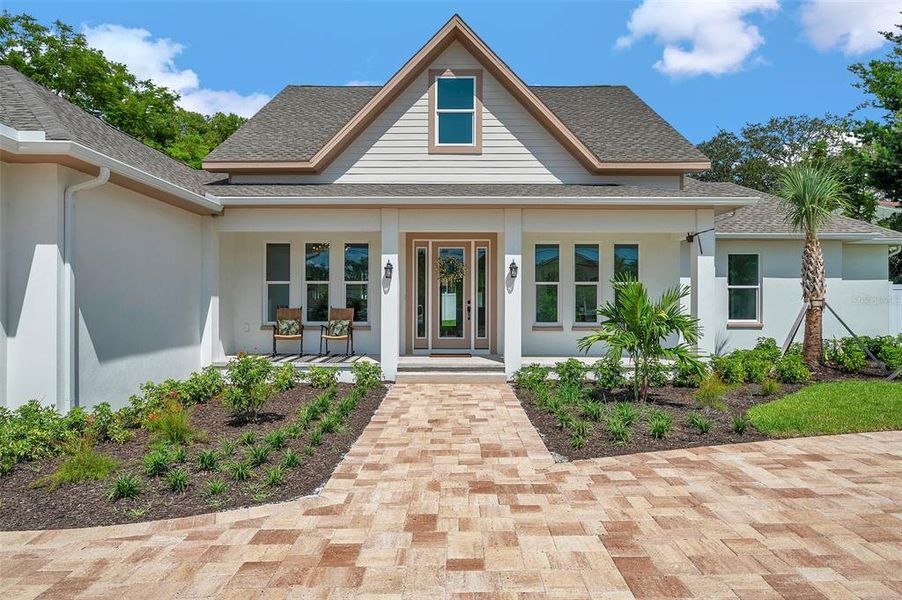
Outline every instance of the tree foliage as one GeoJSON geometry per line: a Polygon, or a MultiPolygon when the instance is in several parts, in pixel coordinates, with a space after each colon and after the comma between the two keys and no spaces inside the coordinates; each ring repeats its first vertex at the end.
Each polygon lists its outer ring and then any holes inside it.
{"type": "Polygon", "coordinates": [[[101,51],[89,47],[84,36],[65,23],[57,20],[48,28],[27,14],[14,15],[4,11],[0,17],[0,64],[9,65],[60,96],[144,143],[198,168],[203,157],[235,131],[245,120],[234,114],[217,113],[209,117],[177,107],[178,94],[148,80],[139,80],[122,64],[108,60],[101,51]]]}

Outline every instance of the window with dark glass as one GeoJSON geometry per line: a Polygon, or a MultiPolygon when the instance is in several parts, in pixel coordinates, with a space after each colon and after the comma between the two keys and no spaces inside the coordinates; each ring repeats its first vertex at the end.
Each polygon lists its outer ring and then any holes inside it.
{"type": "Polygon", "coordinates": [[[475,136],[476,101],[475,103],[476,83],[475,77],[438,77],[436,81],[436,101],[435,114],[437,129],[436,141],[438,145],[473,145],[475,136]]]}
{"type": "Polygon", "coordinates": [[[305,272],[307,309],[307,321],[314,322],[322,322],[328,320],[329,296],[329,260],[330,248],[328,243],[306,243],[305,248],[305,272]]]}
{"type": "Polygon", "coordinates": [[[477,247],[476,252],[476,290],[477,294],[476,301],[476,338],[486,338],[487,296],[487,247],[477,247]]]}
{"type": "Polygon", "coordinates": [[[427,248],[423,247],[417,247],[416,272],[416,338],[426,338],[427,294],[427,248]]]}
{"type": "Polygon", "coordinates": [[[555,244],[536,244],[535,249],[536,311],[535,316],[536,323],[558,323],[558,292],[560,277],[560,259],[559,246],[555,244]]]}
{"type": "Polygon", "coordinates": [[[575,318],[575,323],[597,323],[598,287],[600,276],[599,246],[595,244],[576,244],[574,248],[575,318]]]}
{"type": "Polygon", "coordinates": [[[759,321],[760,291],[759,258],[757,254],[728,254],[728,300],[729,320],[736,321],[759,321]]]}
{"type": "Polygon", "coordinates": [[[265,293],[266,299],[265,318],[266,322],[271,323],[275,322],[276,308],[289,306],[290,278],[290,244],[284,243],[267,243],[266,248],[266,270],[265,293]]]}
{"type": "Polygon", "coordinates": [[[346,294],[346,308],[355,308],[354,317],[355,321],[362,322],[368,322],[369,247],[368,243],[346,243],[345,248],[344,279],[346,294]]]}

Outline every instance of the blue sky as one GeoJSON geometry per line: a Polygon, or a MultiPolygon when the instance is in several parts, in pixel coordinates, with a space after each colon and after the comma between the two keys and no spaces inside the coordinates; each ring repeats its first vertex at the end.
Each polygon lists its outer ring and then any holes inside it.
{"type": "Polygon", "coordinates": [[[529,84],[626,84],[693,142],[703,141],[722,127],[730,130],[777,115],[845,113],[864,100],[846,66],[886,53],[875,32],[897,22],[902,0],[863,2],[744,0],[694,3],[665,0],[606,2],[421,2],[411,3],[359,2],[302,3],[298,2],[100,2],[20,2],[6,0],[3,7],[13,13],[27,12],[46,24],[57,18],[86,32],[92,43],[163,84],[179,89],[190,109],[209,110],[223,107],[249,113],[288,83],[343,84],[350,82],[384,82],[456,11],[529,84]]]}

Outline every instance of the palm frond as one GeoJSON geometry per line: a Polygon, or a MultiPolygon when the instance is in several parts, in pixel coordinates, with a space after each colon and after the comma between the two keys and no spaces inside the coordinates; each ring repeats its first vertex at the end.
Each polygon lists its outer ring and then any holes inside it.
{"type": "Polygon", "coordinates": [[[833,218],[833,212],[846,206],[846,193],[842,181],[833,171],[808,164],[802,164],[787,169],[781,177],[778,193],[785,201],[785,221],[796,230],[808,235],[816,235],[819,230],[833,218]]]}

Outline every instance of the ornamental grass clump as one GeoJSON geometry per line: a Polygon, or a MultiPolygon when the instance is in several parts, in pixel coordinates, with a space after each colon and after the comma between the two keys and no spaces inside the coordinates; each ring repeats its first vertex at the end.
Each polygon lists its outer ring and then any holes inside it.
{"type": "Polygon", "coordinates": [[[184,469],[178,468],[170,471],[166,476],[166,482],[170,490],[177,493],[185,493],[190,482],[190,478],[188,474],[184,469]]]}
{"type": "Polygon", "coordinates": [[[190,412],[180,402],[173,400],[168,400],[160,411],[153,412],[148,416],[146,426],[151,434],[151,439],[155,442],[184,445],[189,444],[201,435],[190,423],[190,412]]]}
{"type": "Polygon", "coordinates": [[[141,483],[134,475],[127,473],[116,478],[107,495],[108,501],[115,502],[121,499],[132,499],[137,497],[141,491],[141,483]]]}
{"type": "Polygon", "coordinates": [[[198,454],[197,461],[198,468],[203,471],[219,471],[219,457],[215,450],[209,449],[205,449],[198,454]]]}
{"type": "Polygon", "coordinates": [[[62,484],[70,484],[90,480],[104,480],[119,466],[120,461],[95,451],[93,438],[90,434],[86,434],[70,444],[66,451],[67,457],[50,475],[38,479],[33,485],[37,487],[46,486],[49,490],[54,490],[62,484]]]}
{"type": "Polygon", "coordinates": [[[671,415],[665,411],[661,410],[651,411],[648,423],[649,427],[649,432],[652,437],[659,440],[667,437],[673,429],[673,419],[671,415]]]}
{"type": "Polygon", "coordinates": [[[696,429],[701,434],[707,434],[713,427],[713,422],[709,419],[696,412],[692,412],[688,416],[686,420],[687,425],[696,429]]]}

